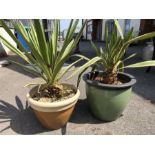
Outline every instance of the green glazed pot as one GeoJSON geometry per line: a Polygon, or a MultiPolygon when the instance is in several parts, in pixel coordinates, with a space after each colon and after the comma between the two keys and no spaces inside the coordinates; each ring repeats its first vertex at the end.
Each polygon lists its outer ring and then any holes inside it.
{"type": "Polygon", "coordinates": [[[92,76],[97,76],[104,73],[105,72],[91,72],[89,73],[88,73],[83,76],[83,80],[85,81],[86,85],[86,94],[88,102],[90,106],[92,112],[98,119],[106,121],[113,121],[117,119],[121,115],[127,104],[129,100],[132,89],[132,86],[136,83],[136,79],[132,76],[128,74],[124,73],[118,73],[118,79],[125,81],[125,83],[118,85],[116,85],[104,84],[94,80],[90,80],[92,76]]]}

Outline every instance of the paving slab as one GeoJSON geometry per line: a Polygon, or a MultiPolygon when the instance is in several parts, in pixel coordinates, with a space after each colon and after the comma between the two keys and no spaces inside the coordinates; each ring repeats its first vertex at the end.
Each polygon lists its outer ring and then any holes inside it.
{"type": "MultiPolygon", "coordinates": [[[[115,121],[111,122],[104,122],[97,119],[92,115],[87,102],[85,92],[85,86],[84,81],[81,81],[79,89],[81,93],[79,100],[71,117],[67,125],[62,128],[58,130],[50,131],[42,127],[36,118],[31,108],[27,107],[26,98],[26,93],[28,92],[28,88],[24,88],[24,84],[40,81],[40,78],[35,77],[19,68],[13,64],[9,65],[10,66],[0,68],[0,133],[1,135],[32,134],[55,135],[115,135],[145,135],[155,134],[155,68],[152,68],[149,73],[145,73],[146,68],[140,69],[128,69],[127,71],[133,75],[137,78],[137,84],[134,86],[130,101],[127,106],[123,114],[120,118],[115,121]]],[[[80,45],[80,51],[85,55],[89,57],[93,57],[95,55],[90,46],[89,42],[82,42],[80,45]]],[[[134,46],[129,48],[127,55],[134,51],[138,53],[138,56],[133,61],[141,61],[141,56],[142,46],[134,46]]],[[[63,81],[69,82],[76,85],[77,76],[68,81],[66,81],[64,77],[63,81]]],[[[23,61],[14,55],[7,57],[16,61],[23,61]]]]}

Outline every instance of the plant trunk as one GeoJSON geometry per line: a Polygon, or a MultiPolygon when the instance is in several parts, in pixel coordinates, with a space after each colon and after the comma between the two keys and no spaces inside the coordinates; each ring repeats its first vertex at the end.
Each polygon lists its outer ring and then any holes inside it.
{"type": "Polygon", "coordinates": [[[112,71],[110,70],[106,72],[106,74],[103,79],[104,83],[109,84],[117,84],[118,82],[117,75],[117,71],[112,71]]]}

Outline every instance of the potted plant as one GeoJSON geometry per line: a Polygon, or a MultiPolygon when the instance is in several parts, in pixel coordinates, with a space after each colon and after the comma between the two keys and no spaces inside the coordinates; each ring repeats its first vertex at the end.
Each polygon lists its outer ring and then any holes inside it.
{"type": "Polygon", "coordinates": [[[23,39],[29,48],[31,53],[27,52],[26,50],[6,25],[3,20],[0,20],[0,23],[4,29],[14,41],[15,41],[19,48],[15,47],[0,34],[0,38],[2,41],[10,50],[18,55],[28,63],[32,66],[31,67],[21,64],[17,62],[12,62],[17,65],[37,76],[41,77],[44,81],[44,83],[37,84],[31,89],[27,95],[27,99],[29,104],[34,111],[36,116],[43,126],[50,129],[57,129],[61,127],[66,124],[71,115],[75,105],[79,97],[80,93],[79,89],[78,89],[73,85],[63,83],[59,82],[66,72],[75,64],[82,59],[77,60],[71,64],[66,67],[62,67],[68,58],[78,42],[81,36],[85,23],[81,28],[77,36],[73,39],[74,33],[78,24],[78,20],[71,20],[64,42],[60,51],[57,50],[58,32],[59,25],[57,20],[54,21],[54,29],[48,42],[46,39],[42,22],[38,19],[37,19],[30,22],[30,28],[27,32],[21,22],[17,23],[12,21],[13,26],[23,39]]]}
{"type": "MultiPolygon", "coordinates": [[[[129,65],[124,66],[124,62],[129,59],[135,56],[135,53],[126,58],[124,56],[126,50],[130,44],[136,41],[150,38],[155,36],[155,32],[149,33],[133,38],[133,27],[124,37],[118,21],[119,20],[114,20],[114,26],[112,32],[110,36],[108,36],[108,28],[106,23],[105,30],[105,34],[106,46],[105,48],[101,47],[99,48],[91,41],[92,46],[96,53],[96,57],[91,59],[72,73],[68,78],[70,78],[77,73],[79,73],[78,86],[82,75],[91,65],[92,71],[88,73],[84,74],[83,79],[86,84],[86,93],[87,99],[91,109],[92,113],[98,118],[105,121],[112,121],[117,119],[122,113],[128,102],[131,93],[132,87],[136,82],[136,79],[132,76],[128,74],[123,72],[123,68],[143,67],[148,66],[155,66],[155,61],[147,61],[129,65]],[[119,31],[119,36],[117,35],[119,31]]],[[[82,57],[82,55],[76,55],[82,57]]]]}

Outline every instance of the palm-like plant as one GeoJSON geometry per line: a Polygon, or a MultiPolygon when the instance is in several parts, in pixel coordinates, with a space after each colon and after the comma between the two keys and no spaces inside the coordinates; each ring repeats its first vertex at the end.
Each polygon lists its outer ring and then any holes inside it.
{"type": "Polygon", "coordinates": [[[151,38],[155,36],[155,32],[149,33],[133,38],[133,29],[132,27],[124,37],[123,34],[119,24],[118,20],[114,20],[114,26],[112,32],[110,36],[108,36],[108,26],[106,22],[105,29],[105,37],[106,47],[104,48],[100,47],[99,49],[92,41],[91,44],[93,48],[96,53],[96,57],[93,58],[73,72],[69,78],[70,78],[76,74],[76,73],[80,73],[79,77],[79,81],[80,79],[82,74],[88,67],[93,66],[93,70],[99,67],[99,69],[103,70],[105,74],[104,74],[102,78],[100,78],[100,82],[102,82],[108,84],[114,84],[118,82],[117,75],[118,75],[118,71],[123,71],[124,68],[142,67],[149,66],[155,66],[155,61],[147,61],[129,65],[128,66],[124,66],[124,61],[131,58],[135,56],[137,54],[133,54],[128,57],[124,59],[124,55],[126,51],[130,44],[136,41],[151,38]],[[120,35],[118,37],[118,31],[120,35]]]}
{"type": "Polygon", "coordinates": [[[30,28],[27,32],[21,22],[17,23],[15,21],[11,21],[13,25],[16,30],[21,36],[29,48],[31,52],[31,53],[27,52],[25,48],[23,46],[15,36],[10,30],[3,20],[0,20],[0,24],[14,41],[15,41],[19,48],[19,49],[15,47],[1,35],[0,34],[0,38],[2,41],[10,50],[18,55],[33,67],[31,68],[26,66],[20,63],[14,62],[16,64],[22,67],[26,70],[38,76],[43,78],[45,80],[47,88],[51,88],[55,87],[59,85],[59,81],[70,68],[76,63],[82,59],[80,59],[74,62],[65,68],[63,70],[63,66],[66,61],[70,55],[74,47],[75,47],[79,40],[81,36],[85,23],[81,28],[81,29],[75,39],[73,39],[73,36],[75,31],[78,24],[78,20],[71,20],[64,42],[60,51],[58,51],[57,46],[58,42],[59,28],[58,20],[54,20],[54,29],[49,40],[50,41],[46,41],[44,30],[42,23],[39,19],[34,19],[36,20],[30,20],[30,28]]]}

